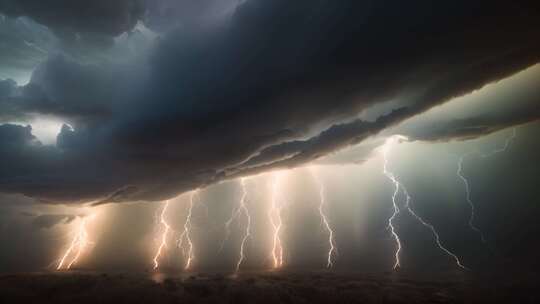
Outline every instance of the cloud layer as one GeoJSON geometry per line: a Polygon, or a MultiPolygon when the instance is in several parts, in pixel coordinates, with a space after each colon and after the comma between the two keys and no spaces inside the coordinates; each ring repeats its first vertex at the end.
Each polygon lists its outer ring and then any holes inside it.
{"type": "MultiPolygon", "coordinates": [[[[418,1],[407,3],[399,1],[360,2],[356,1],[272,1],[250,0],[237,6],[230,18],[220,23],[192,22],[191,27],[180,26],[158,39],[148,58],[142,62],[118,65],[82,64],[61,55],[51,57],[35,71],[30,84],[21,87],[9,81],[0,82],[0,106],[4,115],[20,116],[30,112],[60,116],[72,125],[63,127],[55,147],[40,145],[27,128],[13,125],[0,125],[0,167],[0,191],[20,193],[50,202],[55,202],[159,200],[172,197],[184,191],[238,176],[304,164],[334,151],[353,145],[447,101],[479,89],[488,84],[510,76],[540,61],[540,44],[537,39],[540,22],[534,7],[496,3],[489,5],[457,1],[447,4],[418,1]],[[396,103],[392,110],[368,121],[358,117],[363,111],[390,101],[396,103]]],[[[105,23],[73,21],[77,14],[67,8],[61,14],[70,17],[48,20],[43,6],[26,5],[27,0],[19,5],[1,6],[8,15],[27,15],[54,29],[67,27],[79,31],[92,31],[112,36],[132,28],[139,15],[136,1],[120,1],[116,6],[92,1],[92,10],[106,9],[105,23]]],[[[431,135],[418,138],[430,140],[444,138],[464,121],[454,121],[431,135]]],[[[530,120],[539,112],[520,111],[511,118],[504,116],[505,126],[530,120]]],[[[500,125],[500,119],[494,118],[481,125],[500,125]]],[[[528,106],[537,102],[531,97],[528,106]]]]}

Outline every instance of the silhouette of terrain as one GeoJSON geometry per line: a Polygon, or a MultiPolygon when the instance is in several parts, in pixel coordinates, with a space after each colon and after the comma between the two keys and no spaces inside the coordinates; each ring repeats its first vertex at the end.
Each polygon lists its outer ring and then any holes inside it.
{"type": "Polygon", "coordinates": [[[357,273],[311,272],[271,272],[245,273],[235,277],[223,274],[195,274],[173,275],[154,273],[99,273],[70,271],[54,273],[0,274],[0,303],[199,303],[540,303],[538,276],[533,274],[498,274],[482,275],[458,272],[435,275],[400,273],[381,273],[377,274],[357,273]]]}

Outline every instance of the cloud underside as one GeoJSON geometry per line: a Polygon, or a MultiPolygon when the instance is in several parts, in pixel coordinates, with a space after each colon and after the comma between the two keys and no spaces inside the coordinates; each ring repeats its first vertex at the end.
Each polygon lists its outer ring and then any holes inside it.
{"type": "MultiPolygon", "coordinates": [[[[493,4],[489,7],[460,1],[444,4],[420,1],[406,4],[396,1],[379,1],[367,4],[356,1],[253,1],[240,4],[229,20],[222,26],[181,28],[170,32],[159,40],[148,59],[148,67],[89,66],[61,57],[53,57],[37,69],[30,84],[22,87],[10,82],[0,82],[0,106],[13,117],[36,113],[60,116],[74,127],[63,127],[56,147],[40,145],[28,127],[0,125],[0,191],[25,194],[48,202],[97,202],[158,201],[226,179],[305,164],[343,148],[358,144],[454,98],[465,95],[534,65],[540,61],[539,20],[529,8],[511,4],[493,4]],[[395,105],[392,109],[368,121],[357,118],[362,111],[390,101],[395,105]]],[[[522,97],[522,106],[513,112],[453,120],[442,123],[401,129],[412,138],[433,141],[475,137],[509,126],[538,120],[538,92],[533,91],[522,97]]]]}

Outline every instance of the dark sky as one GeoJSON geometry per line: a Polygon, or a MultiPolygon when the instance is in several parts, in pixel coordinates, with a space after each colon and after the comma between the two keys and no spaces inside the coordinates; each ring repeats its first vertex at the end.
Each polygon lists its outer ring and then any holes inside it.
{"type": "MultiPolygon", "coordinates": [[[[325,188],[326,209],[338,246],[335,268],[391,269],[394,243],[385,225],[392,212],[392,185],[382,171],[382,147],[394,134],[407,137],[389,151],[389,167],[409,193],[416,211],[439,231],[442,242],[474,270],[498,265],[534,263],[538,228],[534,220],[539,200],[537,187],[540,78],[540,6],[528,2],[404,1],[167,0],[75,1],[0,0],[0,271],[37,270],[51,265],[71,240],[70,234],[88,214],[98,214],[89,224],[91,243],[79,267],[106,269],[148,269],[161,227],[156,219],[164,200],[170,199],[171,242],[183,228],[190,190],[199,189],[193,215],[196,268],[229,268],[236,262],[245,217],[232,224],[230,242],[218,253],[227,219],[241,197],[240,178],[246,177],[247,203],[254,220],[244,268],[268,267],[268,247],[271,242],[267,212],[271,196],[268,187],[275,169],[285,172],[283,191],[287,203],[283,210],[285,259],[290,267],[322,267],[327,245],[317,210],[319,192],[307,166],[313,167],[325,188]],[[476,213],[474,224],[486,234],[485,245],[468,225],[469,211],[464,186],[456,174],[459,157],[468,153],[462,170],[469,180],[476,213]],[[480,155],[502,148],[515,129],[516,133],[505,151],[485,158],[480,155]]],[[[454,267],[452,261],[434,246],[432,234],[402,209],[395,222],[403,243],[402,266],[425,270],[454,267]]],[[[167,246],[168,267],[180,267],[183,262],[173,245],[167,246]]],[[[403,192],[399,192],[399,208],[404,208],[403,192]]]]}

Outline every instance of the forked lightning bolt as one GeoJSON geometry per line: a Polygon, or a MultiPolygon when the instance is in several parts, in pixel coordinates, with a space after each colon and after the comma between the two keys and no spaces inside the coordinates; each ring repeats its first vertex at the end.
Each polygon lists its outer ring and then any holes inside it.
{"type": "Polygon", "coordinates": [[[407,190],[404,185],[400,183],[394,174],[388,170],[388,154],[392,145],[398,140],[405,138],[398,136],[389,139],[383,149],[384,164],[383,169],[384,174],[390,179],[394,186],[394,191],[392,197],[393,206],[394,212],[388,221],[388,225],[397,244],[397,248],[395,254],[395,258],[394,269],[397,269],[401,266],[399,256],[401,249],[401,243],[394,226],[393,221],[399,213],[400,210],[396,202],[396,198],[401,188],[406,197],[405,208],[416,220],[429,229],[433,235],[438,248],[452,258],[455,262],[457,266],[463,269],[467,269],[456,255],[442,245],[439,234],[437,232],[434,226],[427,222],[415,212],[411,204],[411,198],[407,190]]]}
{"type": "Polygon", "coordinates": [[[435,239],[437,246],[444,252],[448,255],[453,258],[457,266],[463,269],[469,269],[463,266],[459,258],[453,253],[443,246],[440,240],[440,237],[433,225],[425,221],[423,218],[416,214],[411,204],[411,198],[406,188],[401,184],[400,185],[406,197],[405,207],[412,216],[418,220],[421,224],[430,229],[435,239]]]}
{"type": "Polygon", "coordinates": [[[462,173],[462,170],[464,158],[469,154],[466,154],[459,158],[458,165],[457,175],[462,181],[465,187],[466,196],[466,200],[469,205],[470,209],[470,213],[468,223],[469,227],[479,235],[482,242],[486,243],[486,240],[481,230],[474,225],[475,211],[475,206],[471,198],[469,182],[468,181],[462,173]]]}
{"type": "Polygon", "coordinates": [[[193,207],[194,205],[194,196],[198,194],[198,190],[195,190],[190,193],[189,199],[189,203],[188,212],[184,225],[184,229],[179,238],[178,246],[182,251],[184,256],[185,262],[185,270],[190,269],[192,262],[194,258],[194,248],[193,243],[191,237],[191,233],[192,223],[191,225],[193,207]]]}
{"type": "Polygon", "coordinates": [[[230,225],[236,220],[241,213],[242,209],[240,203],[237,207],[233,208],[231,216],[225,223],[225,235],[223,239],[219,249],[218,252],[221,252],[223,249],[225,244],[229,238],[231,233],[230,225]]]}
{"type": "Polygon", "coordinates": [[[251,217],[248,209],[246,204],[247,192],[245,182],[245,178],[241,178],[240,180],[242,191],[242,195],[240,201],[240,208],[247,220],[246,227],[242,241],[240,247],[239,258],[236,265],[236,272],[238,272],[242,263],[245,258],[245,245],[247,241],[251,236],[251,217]]]}
{"type": "Polygon", "coordinates": [[[334,236],[334,232],[331,227],[328,220],[327,216],[325,213],[325,207],[326,203],[325,198],[325,190],[324,186],[316,173],[314,168],[310,168],[310,171],[316,183],[319,190],[319,204],[318,209],[320,218],[323,225],[328,235],[328,243],[329,249],[327,255],[327,268],[331,268],[333,265],[333,261],[334,255],[338,252],[335,243],[334,236]]]}
{"type": "Polygon", "coordinates": [[[394,219],[396,218],[400,211],[400,210],[396,202],[397,195],[399,192],[399,183],[395,177],[392,173],[388,171],[387,167],[388,163],[388,155],[390,148],[396,138],[391,137],[386,143],[383,148],[383,173],[392,183],[394,187],[394,191],[392,196],[393,212],[391,216],[388,220],[388,227],[396,243],[396,250],[394,254],[395,261],[393,267],[395,270],[400,268],[400,252],[402,247],[400,239],[397,233],[393,223],[394,219]]]}
{"type": "Polygon", "coordinates": [[[64,269],[69,269],[77,262],[84,251],[92,243],[89,239],[86,225],[88,220],[92,220],[96,215],[91,215],[89,216],[80,218],[80,222],[76,232],[70,244],[70,245],[62,256],[57,266],[57,270],[64,269]],[[68,263],[67,261],[71,257],[68,263]]]}
{"type": "Polygon", "coordinates": [[[283,206],[283,202],[282,198],[280,194],[280,182],[283,173],[279,172],[273,174],[271,189],[271,205],[269,210],[268,215],[272,230],[272,248],[270,254],[272,258],[273,264],[274,269],[280,268],[283,264],[283,248],[281,240],[282,221],[281,214],[283,206]]]}
{"type": "Polygon", "coordinates": [[[166,246],[169,230],[170,232],[170,226],[167,222],[165,218],[167,210],[169,205],[169,201],[167,200],[164,205],[160,214],[160,223],[163,227],[163,229],[161,237],[160,244],[155,255],[153,259],[154,269],[155,271],[159,266],[159,259],[161,255],[163,250],[166,246]]]}
{"type": "MultiPolygon", "coordinates": [[[[469,205],[470,209],[470,214],[468,224],[470,228],[474,231],[478,233],[482,242],[486,243],[487,241],[482,232],[479,228],[474,225],[475,213],[475,206],[471,198],[471,190],[469,182],[467,178],[463,174],[463,163],[465,158],[470,155],[479,152],[472,152],[463,155],[459,158],[458,163],[457,175],[464,185],[466,194],[466,200],[469,205]]],[[[505,152],[509,147],[511,143],[516,137],[517,133],[516,128],[512,128],[512,134],[508,137],[507,137],[503,146],[494,150],[484,154],[480,154],[480,158],[487,158],[499,153],[505,152]]]]}
{"type": "Polygon", "coordinates": [[[517,134],[517,128],[513,128],[512,130],[512,134],[504,140],[506,141],[502,147],[489,152],[481,155],[481,157],[486,158],[490,157],[496,154],[504,152],[508,149],[512,141],[516,138],[517,134]]]}

